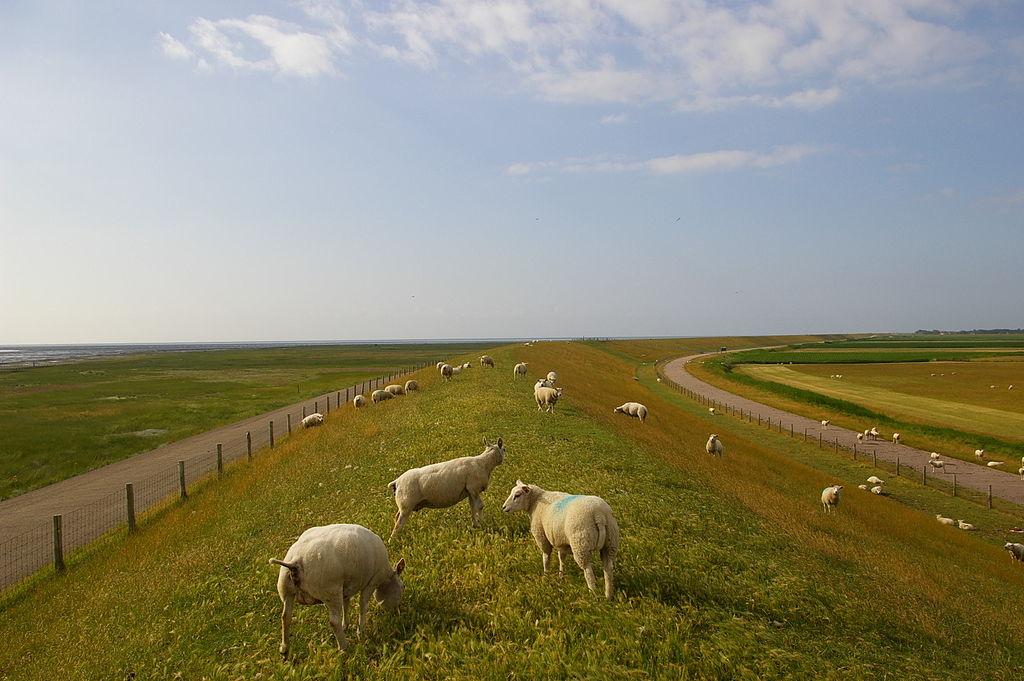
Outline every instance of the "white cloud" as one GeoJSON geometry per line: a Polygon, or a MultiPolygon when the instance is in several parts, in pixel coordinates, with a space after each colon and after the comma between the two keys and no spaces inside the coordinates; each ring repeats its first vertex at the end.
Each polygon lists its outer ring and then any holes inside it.
{"type": "Polygon", "coordinates": [[[170,59],[182,60],[192,59],[193,54],[188,47],[172,36],[161,31],[158,35],[158,44],[163,54],[170,59]]]}
{"type": "Polygon", "coordinates": [[[521,162],[506,167],[506,175],[521,176],[547,170],[555,170],[566,173],[602,173],[645,172],[655,175],[669,175],[729,171],[745,168],[762,169],[795,163],[809,156],[822,152],[823,148],[806,145],[777,146],[766,153],[747,150],[720,150],[652,158],[644,160],[633,160],[618,158],[599,157],[565,159],[561,161],[521,162]]]}
{"type": "Polygon", "coordinates": [[[617,114],[611,114],[601,117],[600,123],[606,125],[612,125],[625,123],[629,119],[629,115],[625,113],[621,113],[617,114]]]}
{"type": "MultiPolygon", "coordinates": [[[[663,103],[685,111],[712,111],[740,107],[814,110],[829,106],[865,86],[915,85],[936,87],[981,74],[981,58],[992,49],[985,39],[964,29],[962,18],[975,0],[750,0],[725,3],[713,0],[391,0],[371,4],[356,0],[295,0],[303,25],[261,15],[214,20],[198,19],[190,26],[193,51],[216,65],[311,78],[336,73],[336,59],[358,47],[430,72],[454,61],[485,69],[491,82],[517,82],[525,92],[556,102],[663,103]]],[[[1014,41],[999,47],[1008,51],[1021,47],[1014,41]]]]}

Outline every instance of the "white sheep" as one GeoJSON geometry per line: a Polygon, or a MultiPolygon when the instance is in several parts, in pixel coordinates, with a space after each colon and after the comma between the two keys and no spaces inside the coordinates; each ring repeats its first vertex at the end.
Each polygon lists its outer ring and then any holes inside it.
{"type": "Polygon", "coordinates": [[[596,579],[591,562],[593,552],[598,551],[602,561],[605,597],[611,601],[614,590],[613,581],[615,560],[619,545],[619,529],[610,506],[598,496],[571,495],[561,492],[549,491],[517,481],[503,507],[504,512],[527,511],[530,515],[531,532],[542,555],[543,572],[547,572],[551,551],[557,550],[559,562],[559,574],[563,574],[565,560],[570,553],[583,571],[588,586],[594,593],[598,593],[596,579]]]}
{"type": "Polygon", "coordinates": [[[553,385],[553,383],[557,382],[557,373],[554,371],[549,371],[546,377],[548,381],[550,381],[553,385]]]}
{"type": "Polygon", "coordinates": [[[1008,542],[1004,544],[1004,548],[1009,552],[1011,559],[1015,561],[1024,562],[1024,544],[1008,542]]]}
{"type": "Polygon", "coordinates": [[[405,568],[405,560],[400,560],[392,569],[384,542],[376,534],[361,525],[337,524],[306,529],[289,549],[283,560],[271,559],[270,563],[280,566],[277,589],[283,605],[281,620],[282,641],[279,650],[282,656],[288,657],[291,624],[294,602],[303,605],[326,604],[329,610],[329,618],[339,649],[345,650],[347,644],[345,630],[348,624],[348,607],[350,596],[360,594],[358,629],[360,637],[364,631],[368,605],[371,594],[389,610],[397,610],[403,590],[401,575],[405,568]]]}
{"type": "Polygon", "coordinates": [[[944,469],[945,465],[944,461],[937,459],[930,459],[928,462],[930,466],[936,469],[944,469]]]}
{"type": "Polygon", "coordinates": [[[1008,386],[1008,390],[1013,390],[1014,387],[1013,384],[1011,384],[1008,386]]]}
{"type": "Polygon", "coordinates": [[[441,368],[445,363],[444,361],[440,361],[436,363],[436,368],[439,372],[441,368]]]}
{"type": "Polygon", "coordinates": [[[856,437],[858,441],[862,441],[864,437],[864,434],[859,432],[856,435],[856,437]]]}
{"type": "Polygon", "coordinates": [[[440,371],[443,379],[447,381],[450,381],[455,372],[453,366],[445,364],[441,367],[440,371]]]}
{"type": "Polygon", "coordinates": [[[513,370],[514,378],[518,378],[520,376],[527,376],[527,368],[528,364],[525,362],[520,362],[515,365],[513,370]]]}
{"type": "Polygon", "coordinates": [[[974,453],[976,457],[980,459],[984,457],[985,453],[985,449],[976,449],[974,453]]]}
{"type": "Polygon", "coordinates": [[[627,402],[613,409],[613,413],[621,413],[639,419],[642,424],[644,422],[648,414],[648,410],[646,406],[637,402],[627,402]]]}
{"type": "Polygon", "coordinates": [[[534,387],[535,391],[539,388],[550,388],[554,387],[553,383],[545,378],[540,378],[536,382],[534,387]]]}
{"type": "Polygon", "coordinates": [[[395,536],[412,513],[423,508],[448,508],[468,498],[473,524],[478,526],[483,506],[480,494],[487,489],[492,471],[503,462],[505,454],[502,437],[495,443],[486,445],[482,454],[463,457],[408,470],[387,485],[389,492],[394,495],[398,509],[391,538],[395,536]]]}
{"type": "Polygon", "coordinates": [[[365,396],[361,394],[357,394],[352,400],[353,406],[357,408],[365,406],[366,402],[365,396]]]}
{"type": "Polygon", "coordinates": [[[823,509],[826,513],[831,513],[833,509],[838,507],[840,500],[840,493],[844,486],[836,484],[827,487],[822,491],[821,498],[823,509]]]}
{"type": "Polygon", "coordinates": [[[562,394],[563,388],[556,388],[543,387],[535,389],[534,393],[536,402],[538,406],[538,410],[553,413],[555,405],[562,394]]]}
{"type": "Polygon", "coordinates": [[[866,491],[868,491],[868,485],[864,484],[859,484],[858,487],[858,489],[866,491]]]}
{"type": "Polygon", "coordinates": [[[1018,472],[1020,476],[1021,480],[1024,480],[1024,466],[1023,466],[1019,468],[1018,472]]]}
{"type": "Polygon", "coordinates": [[[384,389],[393,396],[399,396],[405,394],[405,389],[402,385],[398,384],[392,384],[385,387],[384,389]]]}
{"type": "Polygon", "coordinates": [[[301,420],[301,426],[304,428],[310,428],[322,425],[324,421],[324,417],[323,414],[318,413],[314,413],[307,416],[301,420]]]}
{"type": "Polygon", "coordinates": [[[972,531],[976,530],[976,527],[972,524],[966,522],[960,519],[957,519],[957,525],[961,530],[972,531]]]}
{"type": "Polygon", "coordinates": [[[718,438],[718,434],[711,434],[705,446],[705,451],[709,454],[715,456],[722,456],[724,453],[724,445],[718,438]]]}
{"type": "Polygon", "coordinates": [[[488,355],[484,355],[479,358],[480,366],[488,366],[495,369],[495,364],[492,357],[488,355]]]}
{"type": "Polygon", "coordinates": [[[930,459],[936,459],[940,458],[940,457],[939,453],[935,452],[931,452],[929,456],[930,456],[930,459]]]}
{"type": "Polygon", "coordinates": [[[870,492],[877,495],[884,495],[886,494],[882,486],[878,485],[878,486],[871,487],[870,492]]]}
{"type": "Polygon", "coordinates": [[[866,482],[870,483],[874,485],[880,485],[884,484],[884,480],[881,479],[873,475],[867,478],[866,482]]]}
{"type": "Polygon", "coordinates": [[[371,397],[371,401],[375,404],[392,398],[391,393],[381,389],[377,389],[372,392],[371,397]]]}
{"type": "Polygon", "coordinates": [[[1005,464],[1005,462],[999,461],[990,461],[986,463],[987,467],[993,468],[1001,466],[1005,464]]]}
{"type": "Polygon", "coordinates": [[[708,413],[713,416],[716,414],[716,410],[713,406],[708,409],[708,413]]]}
{"type": "Polygon", "coordinates": [[[452,376],[460,374],[464,369],[464,366],[460,365],[458,366],[449,367],[451,371],[452,376]]]}
{"type": "Polygon", "coordinates": [[[900,442],[901,437],[900,433],[896,432],[898,433],[893,433],[892,440],[893,444],[899,444],[900,442]]]}
{"type": "Polygon", "coordinates": [[[469,362],[465,362],[467,363],[462,364],[461,368],[464,369],[468,369],[472,366],[471,365],[469,362]]]}
{"type": "Polygon", "coordinates": [[[830,423],[830,420],[823,420],[819,423],[821,423],[821,428],[825,430],[827,430],[830,423]]]}
{"type": "Polygon", "coordinates": [[[877,427],[873,427],[868,431],[871,438],[871,439],[875,440],[879,439],[880,435],[880,431],[878,431],[877,427]]]}
{"type": "Polygon", "coordinates": [[[955,526],[957,523],[952,518],[944,517],[936,513],[936,519],[939,523],[944,525],[955,526]]]}
{"type": "Polygon", "coordinates": [[[419,385],[417,381],[413,379],[409,379],[405,384],[404,389],[406,393],[419,390],[419,385]]]}

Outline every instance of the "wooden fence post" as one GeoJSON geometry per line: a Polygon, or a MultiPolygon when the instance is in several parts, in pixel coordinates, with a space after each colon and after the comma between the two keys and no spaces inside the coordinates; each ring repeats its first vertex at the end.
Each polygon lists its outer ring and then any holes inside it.
{"type": "Polygon", "coordinates": [[[247,451],[247,458],[250,462],[252,459],[252,447],[251,432],[247,431],[246,435],[247,451]]]}
{"type": "Polygon", "coordinates": [[[838,454],[838,437],[836,437],[834,441],[834,453],[838,454]]]}
{"type": "Polygon", "coordinates": [[[62,538],[62,515],[53,515],[53,563],[56,572],[63,572],[65,568],[63,553],[62,538]]]}
{"type": "Polygon", "coordinates": [[[793,438],[794,436],[794,432],[793,428],[794,428],[793,424],[791,422],[790,433],[790,437],[793,438]]]}
{"type": "Polygon", "coordinates": [[[993,502],[992,497],[992,487],[990,484],[988,487],[988,507],[990,510],[993,506],[992,507],[993,502]]]}
{"type": "Polygon", "coordinates": [[[896,462],[896,475],[899,476],[900,474],[900,461],[899,457],[897,457],[896,462]]]}
{"type": "Polygon", "coordinates": [[[922,477],[923,483],[926,487],[927,483],[927,464],[924,464],[922,470],[922,477]]]}
{"type": "Polygon", "coordinates": [[[823,448],[822,447],[822,435],[823,434],[819,433],[819,449],[823,448]]]}
{"type": "Polygon", "coordinates": [[[274,448],[274,423],[272,419],[269,423],[269,440],[270,448],[274,448]]]}
{"type": "Polygon", "coordinates": [[[761,424],[761,416],[759,413],[758,420],[758,426],[762,425],[761,424]]]}
{"type": "Polygon", "coordinates": [[[220,477],[223,473],[223,462],[222,447],[222,443],[217,443],[216,448],[216,457],[217,473],[220,477]]]}
{"type": "Polygon", "coordinates": [[[126,515],[128,531],[130,533],[135,531],[136,527],[134,496],[133,485],[132,483],[125,483],[126,507],[126,515]]]}
{"type": "Polygon", "coordinates": [[[187,494],[185,472],[185,460],[178,460],[178,466],[179,482],[180,498],[184,500],[187,498],[187,494]]]}
{"type": "MultiPolygon", "coordinates": [[[[301,414],[302,412],[302,418],[304,419],[306,416],[306,408],[303,404],[301,414]]],[[[289,429],[289,433],[290,435],[290,431],[289,429]]]]}
{"type": "Polygon", "coordinates": [[[872,450],[872,463],[873,467],[877,468],[877,465],[876,450],[872,450]]]}
{"type": "MultiPolygon", "coordinates": [[[[290,412],[287,416],[287,432],[289,436],[292,434],[292,430],[291,417],[290,412]]],[[[305,407],[303,407],[303,418],[305,418],[305,407]]]]}
{"type": "Polygon", "coordinates": [[[325,398],[326,400],[325,408],[326,410],[326,414],[330,414],[330,399],[329,395],[325,398]]]}
{"type": "Polygon", "coordinates": [[[315,413],[319,413],[318,402],[319,401],[315,401],[314,404],[314,411],[315,413]]]}
{"type": "Polygon", "coordinates": [[[957,495],[957,480],[955,472],[953,475],[953,496],[956,497],[957,495]]]}

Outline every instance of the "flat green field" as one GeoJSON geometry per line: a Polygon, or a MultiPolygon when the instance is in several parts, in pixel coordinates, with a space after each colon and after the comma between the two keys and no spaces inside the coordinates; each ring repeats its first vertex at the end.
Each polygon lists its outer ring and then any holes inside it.
{"type": "Polygon", "coordinates": [[[474,371],[443,384],[431,369],[421,373],[422,392],[356,411],[350,405],[331,414],[323,428],[298,433],[275,449],[229,467],[224,479],[195,490],[188,500],[146,517],[135,536],[116,535],[76,558],[62,577],[42,576],[0,604],[0,678],[270,679],[825,678],[1015,678],[1024,662],[1018,615],[1024,605],[1024,571],[1000,547],[1015,519],[898,478],[890,482],[890,498],[876,497],[855,488],[873,469],[739,420],[709,416],[700,406],[654,380],[652,368],[634,359],[647,351],[622,345],[610,352],[582,343],[545,343],[492,351],[499,369],[474,371]],[[395,511],[385,485],[407,467],[479,452],[481,438],[504,437],[508,453],[485,494],[485,524],[474,530],[466,506],[418,512],[389,548],[392,559],[406,558],[405,595],[399,616],[372,608],[367,634],[343,653],[335,649],[324,607],[297,607],[290,662],[277,655],[279,603],[275,590],[276,570],[269,566],[307,526],[356,521],[386,537],[395,511]],[[613,506],[622,530],[615,599],[610,603],[587,592],[578,568],[570,564],[564,578],[542,575],[525,514],[503,515],[499,507],[517,478],[552,489],[601,495],[613,506]],[[532,399],[532,377],[556,369],[565,392],[553,415],[539,413],[532,399]],[[847,486],[839,511],[826,517],[819,504],[820,489],[838,480],[847,486]],[[612,407],[626,400],[643,401],[652,413],[645,424],[612,413],[612,407]],[[968,519],[982,528],[975,534],[939,526],[934,512],[968,519]],[[726,457],[711,460],[702,448],[712,427],[726,443],[726,457]],[[517,360],[530,361],[530,379],[514,381],[508,368],[517,360]]]}
{"type": "Polygon", "coordinates": [[[481,345],[360,345],[159,353],[0,372],[0,432],[4,433],[0,459],[0,499],[13,496],[155,447],[303,399],[352,384],[390,370],[484,346],[481,345]]]}

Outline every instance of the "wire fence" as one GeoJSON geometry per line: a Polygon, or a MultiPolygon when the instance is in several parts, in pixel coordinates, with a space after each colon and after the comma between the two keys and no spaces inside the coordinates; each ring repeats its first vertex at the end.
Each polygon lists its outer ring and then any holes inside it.
{"type": "Polygon", "coordinates": [[[855,461],[870,462],[873,467],[902,478],[915,480],[922,484],[991,509],[995,508],[1017,514],[1020,508],[1014,503],[993,495],[992,486],[969,486],[958,480],[958,473],[943,469],[936,469],[926,462],[917,466],[897,456],[892,460],[892,453],[878,453],[878,442],[868,441],[850,446],[840,442],[838,436],[829,439],[823,432],[809,433],[806,427],[798,427],[792,422],[785,423],[781,418],[774,418],[719,401],[675,383],[664,374],[662,365],[658,364],[655,368],[658,378],[677,392],[719,413],[732,416],[775,432],[812,444],[816,441],[819,449],[849,456],[855,461]]]}
{"type": "Polygon", "coordinates": [[[163,470],[126,484],[123,490],[113,491],[85,505],[41,521],[37,526],[0,542],[0,591],[11,588],[44,569],[63,571],[67,557],[97,539],[125,526],[130,532],[135,528],[137,519],[144,512],[176,498],[185,498],[196,483],[222,473],[226,464],[243,459],[250,460],[262,450],[271,448],[301,427],[301,419],[310,414],[318,412],[328,416],[360,394],[367,395],[393,381],[429,366],[428,362],[323,394],[269,414],[264,422],[240,435],[226,438],[208,451],[179,461],[163,470]]]}

